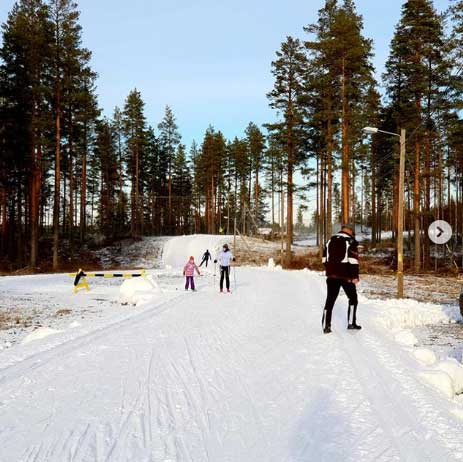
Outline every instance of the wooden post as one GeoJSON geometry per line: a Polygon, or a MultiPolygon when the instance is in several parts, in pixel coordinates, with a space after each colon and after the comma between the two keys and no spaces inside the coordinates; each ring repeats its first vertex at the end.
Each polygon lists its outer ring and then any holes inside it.
{"type": "Polygon", "coordinates": [[[404,214],[404,192],[405,170],[406,140],[406,129],[401,129],[400,140],[400,153],[399,176],[398,209],[397,243],[397,294],[398,298],[403,298],[404,294],[403,260],[403,236],[404,214]]]}

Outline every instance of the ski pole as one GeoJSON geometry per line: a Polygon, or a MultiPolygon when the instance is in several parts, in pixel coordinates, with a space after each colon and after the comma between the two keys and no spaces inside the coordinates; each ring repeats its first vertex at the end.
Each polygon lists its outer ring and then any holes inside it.
{"type": "Polygon", "coordinates": [[[217,266],[215,262],[214,265],[214,272],[213,285],[213,289],[215,289],[216,275],[216,266],[217,266]]]}

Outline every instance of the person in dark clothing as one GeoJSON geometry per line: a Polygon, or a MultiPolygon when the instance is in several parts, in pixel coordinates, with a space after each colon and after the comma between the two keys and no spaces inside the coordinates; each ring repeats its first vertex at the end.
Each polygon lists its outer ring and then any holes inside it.
{"type": "Polygon", "coordinates": [[[202,260],[199,266],[200,268],[205,262],[207,268],[209,259],[212,259],[210,252],[209,253],[208,248],[205,253],[203,255],[202,260]]]}
{"type": "Polygon", "coordinates": [[[214,261],[215,263],[219,262],[220,268],[220,292],[223,292],[223,284],[225,279],[226,284],[227,292],[230,292],[230,282],[229,277],[231,261],[236,261],[236,260],[229,248],[228,244],[224,244],[222,250],[214,261]]]}
{"type": "Polygon", "coordinates": [[[331,327],[332,311],[341,287],[342,287],[347,296],[349,301],[348,310],[348,329],[353,329],[358,330],[362,328],[357,324],[356,319],[358,301],[356,286],[359,280],[358,242],[354,238],[354,226],[346,224],[342,226],[341,231],[332,237],[327,243],[324,248],[323,257],[323,263],[325,267],[327,279],[327,296],[323,314],[322,323],[324,333],[331,333],[331,327]]]}

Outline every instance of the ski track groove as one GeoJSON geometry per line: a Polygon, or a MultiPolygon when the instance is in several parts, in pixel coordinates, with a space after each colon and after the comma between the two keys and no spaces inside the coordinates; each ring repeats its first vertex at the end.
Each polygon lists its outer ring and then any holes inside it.
{"type": "MultiPolygon", "coordinates": [[[[338,332],[326,337],[319,328],[324,292],[322,279],[304,273],[284,273],[248,269],[239,273],[245,282],[229,297],[205,289],[196,294],[186,293],[125,319],[33,355],[0,370],[0,385],[7,385],[16,380],[20,385],[11,399],[15,402],[26,396],[29,403],[47,391],[47,366],[87,351],[79,364],[88,364],[90,380],[96,375],[91,368],[101,367],[101,387],[88,396],[78,395],[77,409],[88,409],[101,400],[100,414],[88,421],[78,415],[62,426],[59,419],[63,411],[54,404],[46,417],[33,423],[42,427],[43,440],[32,442],[22,449],[21,462],[210,462],[300,462],[311,460],[318,462],[414,462],[458,459],[450,450],[458,450],[459,439],[442,433],[449,429],[441,411],[429,399],[428,388],[406,370],[407,357],[394,358],[384,342],[385,334],[371,325],[358,333],[338,332]],[[277,291],[263,297],[268,288],[278,284],[280,277],[287,278],[277,291]],[[107,385],[112,379],[115,393],[106,399],[107,385]],[[115,363],[106,364],[106,359],[114,357],[115,363]],[[37,378],[32,381],[20,374],[37,378]]],[[[338,305],[332,319],[345,328],[345,311],[338,305]]],[[[66,374],[66,368],[54,371],[55,376],[66,374]]]]}
{"type": "Polygon", "coordinates": [[[80,349],[92,341],[100,340],[108,336],[113,335],[114,330],[129,327],[134,327],[154,317],[158,317],[163,314],[178,303],[182,299],[186,297],[185,293],[167,301],[163,302],[134,315],[119,321],[104,326],[78,337],[67,340],[48,349],[19,360],[13,364],[7,365],[0,369],[0,386],[8,382],[24,375],[25,371],[30,372],[42,367],[48,362],[55,359],[60,356],[68,354],[80,349]]]}

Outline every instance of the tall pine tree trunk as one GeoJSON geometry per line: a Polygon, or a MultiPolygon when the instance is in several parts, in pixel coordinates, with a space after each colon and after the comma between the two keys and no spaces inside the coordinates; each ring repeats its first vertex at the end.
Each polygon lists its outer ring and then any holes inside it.
{"type": "Polygon", "coordinates": [[[7,247],[8,232],[7,217],[7,192],[5,187],[0,187],[0,205],[1,227],[1,239],[0,250],[2,255],[5,255],[7,247]]]}
{"type": "Polygon", "coordinates": [[[414,268],[416,272],[419,272],[421,267],[421,258],[420,219],[420,179],[420,149],[421,147],[418,138],[415,142],[415,160],[414,183],[414,196],[413,200],[414,218],[414,243],[415,241],[414,250],[414,268]]]}
{"type": "Polygon", "coordinates": [[[30,264],[33,269],[37,266],[38,254],[39,224],[40,197],[41,189],[41,147],[37,144],[37,137],[35,132],[32,137],[33,139],[31,150],[32,166],[32,172],[30,192],[30,224],[31,230],[30,253],[30,264]]]}
{"type": "Polygon", "coordinates": [[[74,192],[75,188],[74,181],[73,163],[74,161],[73,157],[74,155],[73,151],[72,128],[72,119],[71,117],[69,140],[68,144],[69,150],[69,237],[70,251],[71,257],[73,257],[74,249],[73,237],[74,233],[74,192]]]}
{"type": "MultiPolygon", "coordinates": [[[[425,162],[424,160],[425,168],[424,174],[425,192],[425,204],[423,228],[426,232],[430,223],[431,205],[431,152],[430,154],[431,147],[431,143],[429,130],[427,130],[425,136],[425,162]]],[[[430,265],[430,243],[429,239],[425,238],[424,240],[424,254],[423,258],[424,262],[424,269],[429,269],[430,265]]]]}
{"type": "Polygon", "coordinates": [[[287,137],[288,159],[288,168],[287,177],[288,181],[287,188],[287,225],[286,248],[286,264],[290,266],[292,259],[292,253],[293,223],[293,179],[294,157],[293,123],[292,103],[290,101],[290,108],[289,123],[287,137]]]}
{"type": "Polygon", "coordinates": [[[140,217],[139,194],[139,154],[138,145],[137,143],[136,148],[135,155],[135,205],[134,203],[135,209],[135,214],[134,212],[135,220],[135,225],[134,227],[135,231],[134,236],[138,238],[140,234],[140,217]]]}
{"type": "Polygon", "coordinates": [[[55,131],[55,173],[54,177],[55,185],[54,191],[53,224],[53,270],[57,271],[59,264],[59,258],[58,254],[59,244],[59,225],[60,203],[60,188],[61,168],[60,164],[61,160],[61,97],[59,85],[56,91],[56,108],[55,131]]]}
{"type": "Polygon", "coordinates": [[[346,84],[345,65],[344,59],[343,57],[342,72],[342,166],[341,164],[342,172],[342,220],[345,224],[349,222],[350,214],[350,181],[349,158],[348,124],[348,108],[346,84]]]}
{"type": "Polygon", "coordinates": [[[83,134],[84,138],[84,144],[82,152],[81,163],[81,167],[82,171],[81,176],[81,182],[80,207],[80,241],[82,244],[85,238],[86,230],[86,215],[87,193],[87,154],[88,146],[87,121],[84,124],[84,130],[83,134]]]}
{"type": "Polygon", "coordinates": [[[332,205],[333,174],[332,155],[333,145],[331,121],[329,119],[328,124],[328,128],[327,161],[327,193],[326,220],[327,226],[326,233],[329,238],[333,233],[332,205]]]}

